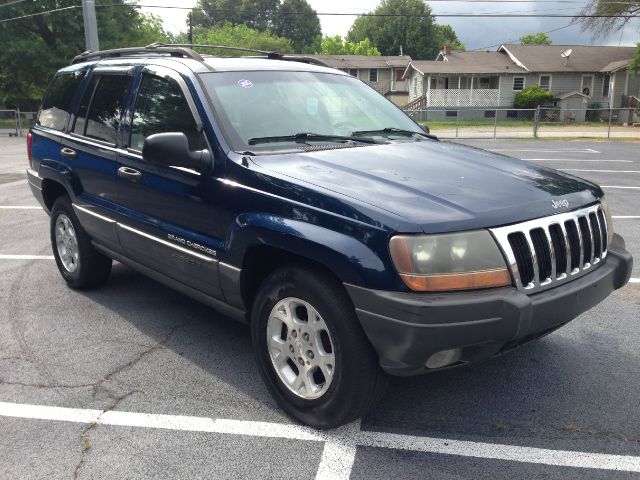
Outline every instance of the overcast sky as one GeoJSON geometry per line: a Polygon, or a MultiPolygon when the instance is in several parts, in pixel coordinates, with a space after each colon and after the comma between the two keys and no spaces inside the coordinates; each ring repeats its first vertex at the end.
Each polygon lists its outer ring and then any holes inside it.
{"type": "MultiPolygon", "coordinates": [[[[488,48],[495,49],[494,45],[517,41],[522,34],[558,29],[569,24],[570,18],[456,18],[438,17],[438,23],[447,23],[453,26],[458,36],[468,49],[488,48]]],[[[472,2],[441,1],[429,2],[434,14],[459,13],[513,13],[530,14],[537,13],[574,14],[580,10],[580,4],[565,4],[550,2],[530,2],[505,4],[489,3],[478,1],[472,2]]],[[[307,0],[318,13],[330,12],[353,13],[354,16],[320,16],[323,35],[346,35],[357,14],[373,10],[380,1],[376,0],[307,0]]],[[[548,34],[555,44],[599,44],[631,46],[640,41],[639,22],[634,20],[623,31],[604,38],[592,39],[589,32],[583,33],[578,26],[573,25],[548,34]]],[[[145,8],[143,11],[159,15],[163,20],[167,30],[177,33],[186,29],[185,25],[187,10],[145,8]]],[[[194,6],[197,0],[153,0],[154,5],[179,6],[194,6]]],[[[152,3],[147,0],[137,2],[142,5],[152,3]]]]}

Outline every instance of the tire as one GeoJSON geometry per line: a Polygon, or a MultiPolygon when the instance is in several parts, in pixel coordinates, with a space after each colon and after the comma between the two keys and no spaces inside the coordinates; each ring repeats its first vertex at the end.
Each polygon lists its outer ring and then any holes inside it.
{"type": "Polygon", "coordinates": [[[357,419],[371,411],[385,392],[389,377],[379,367],[377,355],[364,334],[350,299],[338,281],[323,272],[307,266],[290,266],[276,271],[265,280],[259,289],[252,310],[251,327],[252,341],[260,373],[270,392],[281,408],[291,417],[310,426],[322,429],[333,428],[357,419]],[[303,386],[300,380],[307,378],[303,386]],[[299,326],[300,331],[293,336],[299,326]]]}
{"type": "Polygon", "coordinates": [[[57,198],[51,210],[50,233],[53,254],[60,273],[64,279],[71,288],[82,290],[95,288],[105,283],[111,274],[112,260],[98,252],[92,244],[88,235],[81,225],[74,211],[68,196],[64,195],[57,198]]]}

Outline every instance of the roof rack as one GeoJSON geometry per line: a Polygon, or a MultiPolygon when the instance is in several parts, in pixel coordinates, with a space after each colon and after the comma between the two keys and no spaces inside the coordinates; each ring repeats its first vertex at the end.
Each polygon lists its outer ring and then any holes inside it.
{"type": "Polygon", "coordinates": [[[99,51],[86,51],[72,59],[72,64],[78,63],[91,60],[96,60],[106,58],[114,58],[126,56],[157,54],[167,54],[176,57],[190,58],[199,61],[204,61],[203,57],[196,52],[188,48],[183,48],[178,46],[158,44],[153,44],[143,47],[131,47],[107,50],[99,51]]]}
{"type": "Polygon", "coordinates": [[[99,51],[86,51],[72,59],[72,64],[80,63],[85,61],[130,56],[156,54],[167,54],[174,57],[190,58],[204,63],[204,59],[200,54],[193,50],[193,48],[213,49],[256,53],[269,59],[300,62],[327,67],[330,66],[324,62],[314,57],[308,56],[290,55],[286,55],[276,52],[249,48],[218,45],[174,44],[153,43],[144,47],[131,47],[99,51]]]}

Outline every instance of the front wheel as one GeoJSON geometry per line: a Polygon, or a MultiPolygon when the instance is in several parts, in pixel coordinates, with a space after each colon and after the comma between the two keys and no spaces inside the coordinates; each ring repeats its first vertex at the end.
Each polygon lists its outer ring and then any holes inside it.
{"type": "Polygon", "coordinates": [[[274,398],[287,414],[306,424],[318,428],[332,428],[356,419],[369,412],[383,395],[388,378],[380,369],[377,356],[363,332],[347,294],[338,282],[325,273],[306,266],[294,266],[278,270],[268,277],[259,289],[252,313],[252,339],[261,375],[274,398]]]}

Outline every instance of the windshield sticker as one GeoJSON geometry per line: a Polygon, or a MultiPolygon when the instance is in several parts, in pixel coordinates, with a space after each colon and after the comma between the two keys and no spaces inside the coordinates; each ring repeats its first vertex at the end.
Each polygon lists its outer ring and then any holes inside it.
{"type": "Polygon", "coordinates": [[[318,98],[313,97],[309,97],[308,99],[307,97],[307,113],[312,116],[316,116],[318,112],[319,102],[318,98]]]}
{"type": "Polygon", "coordinates": [[[242,87],[247,89],[252,87],[253,85],[253,84],[250,80],[246,79],[241,79],[236,83],[242,87]]]}

